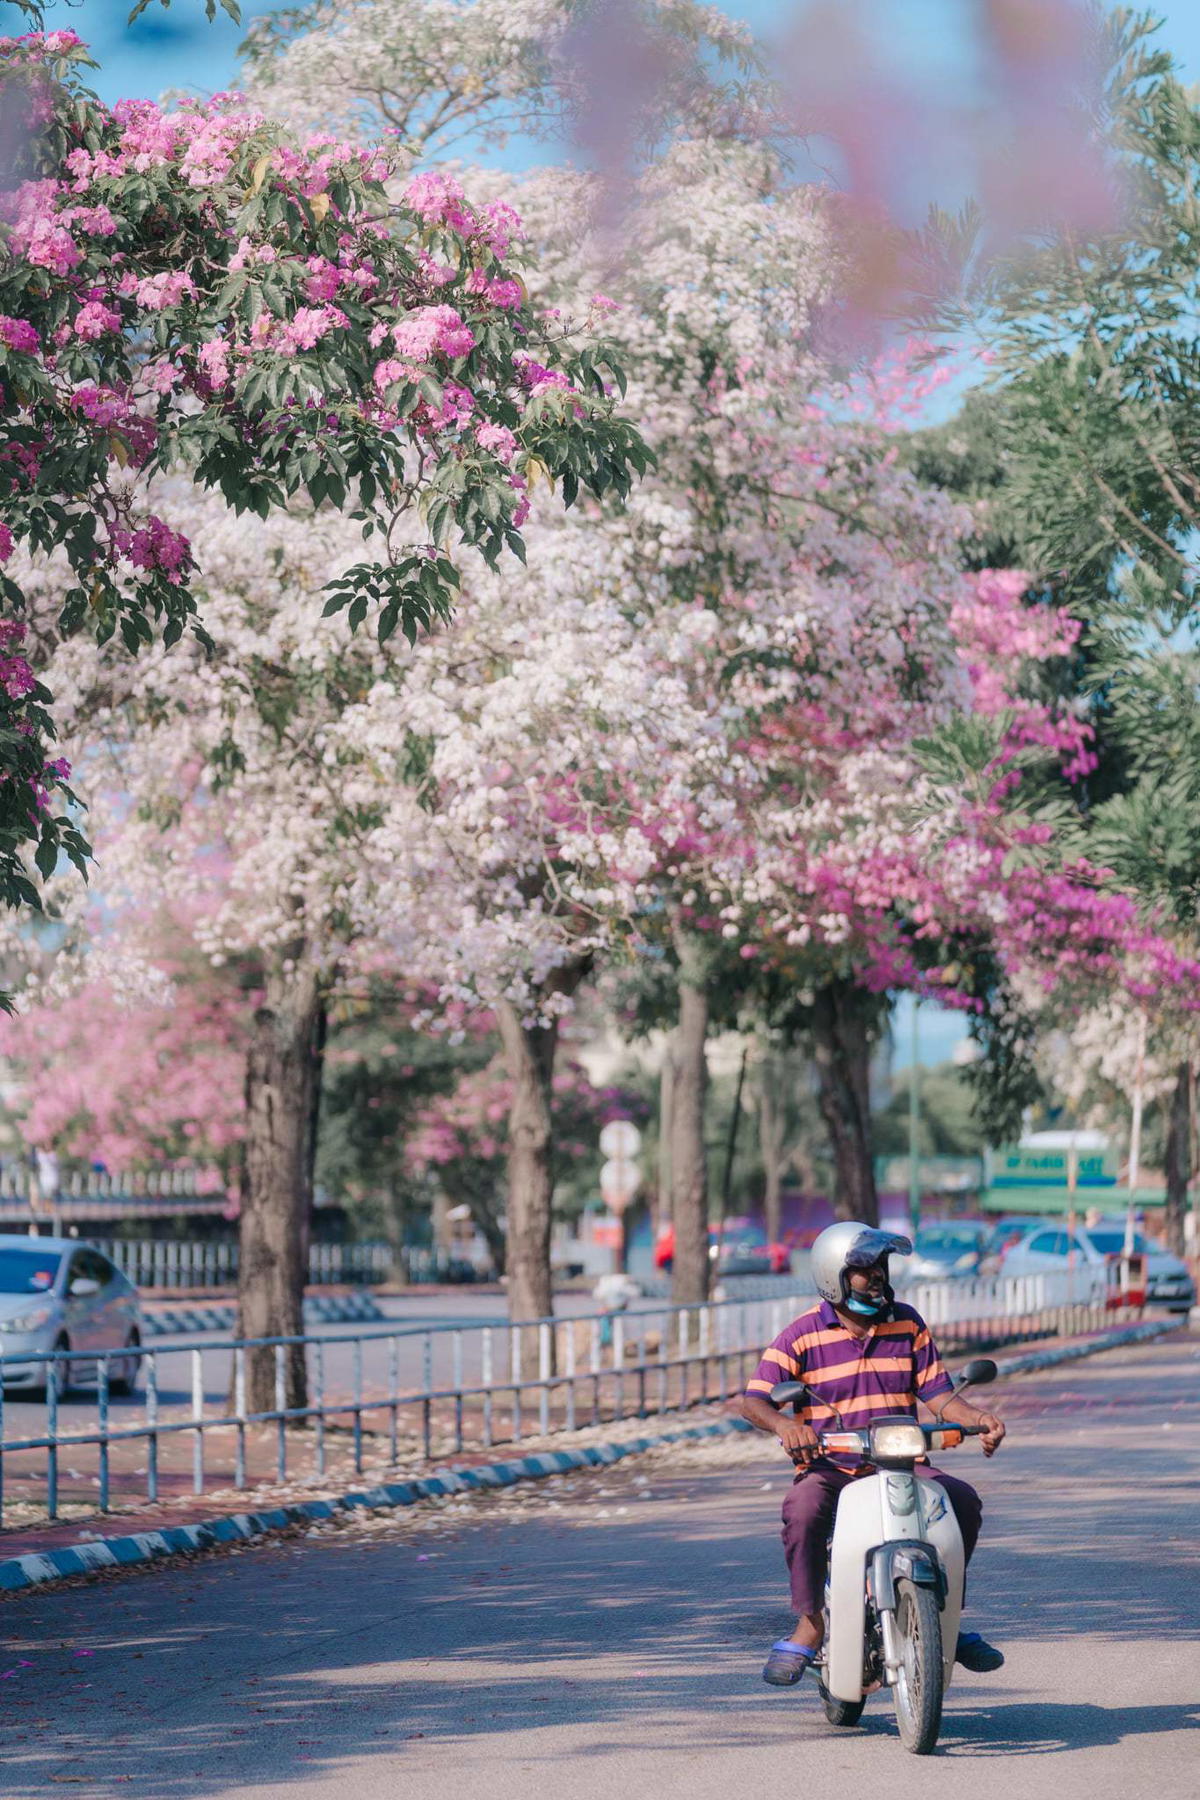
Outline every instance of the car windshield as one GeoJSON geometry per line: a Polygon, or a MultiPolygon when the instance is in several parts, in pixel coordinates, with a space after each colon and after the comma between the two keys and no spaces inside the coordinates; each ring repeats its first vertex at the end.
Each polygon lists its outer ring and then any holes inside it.
{"type": "Polygon", "coordinates": [[[926,1254],[951,1251],[961,1254],[976,1247],[978,1243],[978,1234],[970,1228],[945,1226],[919,1230],[913,1242],[916,1254],[926,1254]]]}
{"type": "Polygon", "coordinates": [[[1020,1221],[1008,1221],[994,1227],[988,1240],[988,1248],[993,1251],[1022,1237],[1035,1228],[1039,1221],[1035,1220],[1024,1220],[1020,1221]]]}
{"type": "Polygon", "coordinates": [[[61,1260],[58,1255],[25,1248],[0,1249],[0,1294],[33,1294],[47,1292],[53,1287],[61,1260]]]}
{"type": "MultiPolygon", "coordinates": [[[[1125,1231],[1123,1227],[1108,1229],[1090,1229],[1088,1235],[1091,1242],[1097,1251],[1103,1255],[1116,1255],[1122,1253],[1125,1247],[1125,1231]]],[[[1142,1233],[1134,1232],[1132,1242],[1132,1251],[1138,1254],[1145,1254],[1149,1248],[1142,1233]]]]}

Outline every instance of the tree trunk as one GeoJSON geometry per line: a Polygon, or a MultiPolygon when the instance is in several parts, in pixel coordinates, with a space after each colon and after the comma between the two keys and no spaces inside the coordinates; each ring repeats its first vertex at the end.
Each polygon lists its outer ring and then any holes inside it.
{"type": "Polygon", "coordinates": [[[1186,1247],[1185,1220],[1191,1171],[1191,1074],[1189,1062],[1182,1062],[1177,1067],[1171,1103],[1165,1157],[1166,1196],[1165,1201],[1165,1223],[1168,1248],[1177,1256],[1184,1256],[1186,1247]]]}
{"type": "Polygon", "coordinates": [[[848,980],[838,979],[817,989],[812,1018],[814,1060],[818,1077],[818,1105],[828,1133],[834,1168],[834,1212],[838,1219],[856,1219],[877,1226],[879,1215],[874,1173],[869,1084],[871,1048],[871,1028],[878,1003],[848,980]]]}
{"type": "Polygon", "coordinates": [[[672,1088],[673,1066],[669,1040],[663,1051],[659,1083],[659,1135],[657,1169],[657,1187],[654,1223],[657,1230],[662,1230],[671,1223],[671,1143],[672,1117],[672,1088]]]}
{"type": "Polygon", "coordinates": [[[759,1100],[759,1149],[764,1171],[764,1223],[768,1243],[778,1243],[781,1230],[781,1196],[784,1161],[785,1113],[778,1091],[780,1069],[776,1058],[768,1053],[760,1067],[759,1100]]]}
{"type": "MultiPolygon", "coordinates": [[[[319,1084],[322,1000],[318,970],[304,961],[302,947],[286,972],[278,963],[267,974],[263,1001],[255,1013],[246,1074],[246,1183],[239,1231],[239,1334],[246,1337],[292,1336],[303,1333],[303,1305],[312,1190],[312,1131],[319,1084]]],[[[275,1350],[268,1348],[247,1352],[247,1406],[252,1412],[270,1411],[276,1404],[275,1350]]],[[[294,1345],[284,1351],[285,1397],[289,1409],[308,1403],[304,1346],[294,1345]]]]}
{"type": "Polygon", "coordinates": [[[405,1239],[408,1222],[408,1207],[407,1196],[403,1188],[390,1188],[387,1193],[384,1205],[384,1232],[391,1255],[393,1278],[401,1282],[407,1282],[408,1274],[405,1239]]]}
{"type": "MultiPolygon", "coordinates": [[[[552,1082],[558,1033],[557,1017],[544,1024],[528,1023],[512,1003],[504,999],[497,1004],[496,1014],[512,1089],[508,1126],[508,1156],[507,1259],[509,1318],[514,1321],[549,1317],[553,1309],[550,1258],[553,1189],[552,1082]]],[[[557,970],[546,984],[546,994],[571,994],[580,985],[589,965],[582,961],[557,970]]]]}
{"type": "Polygon", "coordinates": [[[490,1201],[482,1196],[468,1194],[465,1199],[471,1210],[472,1220],[484,1238],[493,1263],[495,1279],[505,1276],[507,1261],[507,1247],[504,1229],[494,1206],[490,1201]]]}
{"type": "Polygon", "coordinates": [[[671,1213],[674,1231],[672,1299],[675,1304],[697,1304],[707,1299],[709,1275],[707,1170],[705,1142],[705,1110],[708,1082],[706,1047],[709,1018],[709,1005],[702,951],[685,938],[677,944],[680,964],[678,1022],[671,1036],[671,1213]]]}

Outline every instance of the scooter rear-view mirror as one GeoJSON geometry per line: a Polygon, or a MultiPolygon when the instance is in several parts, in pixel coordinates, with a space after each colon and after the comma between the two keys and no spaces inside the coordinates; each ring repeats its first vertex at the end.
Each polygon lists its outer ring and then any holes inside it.
{"type": "Polygon", "coordinates": [[[996,1363],[991,1358],[977,1358],[968,1363],[956,1380],[955,1387],[959,1391],[969,1386],[978,1386],[990,1384],[996,1379],[998,1372],[996,1363]]]}
{"type": "Polygon", "coordinates": [[[774,1406],[781,1407],[790,1403],[803,1401],[808,1395],[809,1391],[806,1384],[801,1380],[793,1379],[777,1383],[772,1388],[769,1396],[774,1406]]]}

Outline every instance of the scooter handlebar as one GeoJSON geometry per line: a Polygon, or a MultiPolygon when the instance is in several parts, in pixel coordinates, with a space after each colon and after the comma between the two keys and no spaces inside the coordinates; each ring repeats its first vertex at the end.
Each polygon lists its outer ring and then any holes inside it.
{"type": "MultiPolygon", "coordinates": [[[[874,1459],[879,1455],[906,1455],[898,1445],[883,1445],[875,1436],[878,1427],[832,1429],[816,1433],[817,1452],[849,1453],[874,1459]]],[[[912,1421],[922,1436],[927,1450],[943,1450],[958,1444],[966,1437],[978,1437],[984,1435],[986,1428],[981,1425],[962,1425],[954,1423],[922,1425],[912,1421]]],[[[813,1452],[792,1451],[792,1460],[798,1462],[810,1460],[813,1452]]],[[[910,1448],[906,1453],[911,1457],[915,1451],[910,1448]]]]}

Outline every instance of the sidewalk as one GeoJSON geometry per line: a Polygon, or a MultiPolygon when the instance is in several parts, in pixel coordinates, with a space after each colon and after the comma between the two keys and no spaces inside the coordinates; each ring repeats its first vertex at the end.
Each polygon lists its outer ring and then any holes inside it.
{"type": "MultiPolygon", "coordinates": [[[[739,1417],[737,1399],[637,1418],[603,1421],[574,1432],[555,1431],[544,1437],[532,1433],[515,1443],[456,1451],[444,1442],[437,1445],[432,1460],[426,1461],[412,1450],[393,1463],[379,1458],[359,1473],[354,1470],[350,1442],[330,1444],[326,1474],[296,1476],[283,1482],[261,1481],[244,1490],[228,1485],[208,1488],[201,1496],[191,1492],[190,1446],[182,1438],[163,1441],[181,1449],[180,1467],[169,1470],[160,1462],[160,1486],[168,1491],[156,1507],[132,1498],[124,1505],[118,1500],[108,1514],[79,1510],[54,1522],[28,1521],[0,1531],[0,1560],[77,1548],[107,1538],[130,1537],[182,1527],[203,1527],[236,1516],[316,1502],[336,1502],[350,1490],[364,1490],[379,1484],[411,1484],[447,1470],[483,1469],[555,1452],[621,1444],[691,1427],[726,1429],[739,1417]]],[[[1152,1321],[1063,1339],[997,1358],[1003,1380],[1183,1328],[1179,1322],[1152,1321]]],[[[263,1431],[263,1443],[275,1441],[273,1427],[263,1431]]],[[[1013,1395],[1019,1413],[1022,1401],[1013,1395]]]]}

